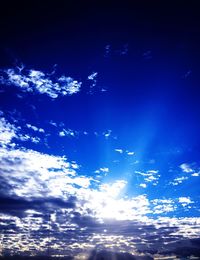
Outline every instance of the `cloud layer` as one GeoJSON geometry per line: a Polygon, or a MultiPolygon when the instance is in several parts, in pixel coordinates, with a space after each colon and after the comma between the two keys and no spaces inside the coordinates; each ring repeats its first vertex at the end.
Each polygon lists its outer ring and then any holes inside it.
{"type": "MultiPolygon", "coordinates": [[[[145,194],[128,197],[124,195],[128,182],[123,179],[116,179],[110,182],[101,182],[93,177],[88,177],[79,173],[79,166],[75,161],[70,161],[64,156],[59,156],[40,152],[20,146],[17,142],[21,137],[21,129],[1,116],[0,125],[0,136],[1,140],[0,153],[0,201],[0,215],[1,239],[2,246],[0,254],[45,255],[49,252],[53,255],[71,256],[77,259],[90,257],[94,249],[101,255],[104,250],[116,252],[126,252],[133,255],[151,257],[163,257],[167,255],[184,257],[193,255],[199,256],[199,245],[200,217],[182,217],[182,218],[163,216],[164,214],[191,207],[194,203],[190,197],[185,197],[162,199],[164,198],[151,199],[145,194]]],[[[150,170],[145,172],[139,170],[138,173],[147,185],[156,183],[160,176],[158,170],[150,170]]],[[[26,128],[36,133],[45,134],[45,129],[27,123],[26,128]]],[[[109,168],[101,167],[98,172],[109,173],[109,168]]],[[[187,167],[182,165],[182,170],[187,173],[194,173],[187,167]]],[[[120,149],[115,149],[116,152],[121,153],[120,149]]]]}

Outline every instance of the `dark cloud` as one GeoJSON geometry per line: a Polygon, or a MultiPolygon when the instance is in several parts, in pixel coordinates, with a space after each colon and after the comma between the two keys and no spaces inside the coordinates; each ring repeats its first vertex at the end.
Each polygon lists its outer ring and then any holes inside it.
{"type": "Polygon", "coordinates": [[[54,198],[44,199],[39,199],[31,201],[16,197],[17,198],[4,197],[0,197],[0,212],[9,214],[17,216],[22,216],[24,215],[26,210],[36,210],[42,213],[50,212],[54,212],[56,209],[67,208],[74,208],[75,206],[75,199],[74,197],[70,197],[67,201],[62,201],[64,200],[54,198]]]}
{"type": "Polygon", "coordinates": [[[94,250],[93,252],[92,250],[91,256],[87,259],[90,260],[113,260],[111,259],[120,260],[153,260],[153,258],[149,256],[135,256],[128,253],[112,252],[106,251],[102,251],[98,252],[94,250]]]}

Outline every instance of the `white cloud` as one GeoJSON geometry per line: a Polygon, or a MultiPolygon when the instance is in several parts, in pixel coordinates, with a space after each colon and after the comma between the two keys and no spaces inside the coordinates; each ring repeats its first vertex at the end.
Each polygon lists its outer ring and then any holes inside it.
{"type": "Polygon", "coordinates": [[[57,123],[52,120],[50,120],[49,123],[51,125],[57,127],[57,123]]]}
{"type": "Polygon", "coordinates": [[[123,190],[125,189],[127,182],[123,180],[118,180],[113,183],[107,183],[100,185],[99,190],[84,190],[83,194],[79,193],[80,199],[85,197],[85,201],[79,209],[81,214],[85,214],[87,215],[89,211],[91,213],[88,215],[95,217],[103,222],[107,219],[124,220],[128,220],[141,219],[145,214],[149,212],[149,204],[148,200],[145,195],[138,196],[128,199],[122,198],[123,190]]]}
{"type": "Polygon", "coordinates": [[[190,166],[189,164],[185,163],[184,163],[180,165],[180,169],[181,168],[183,172],[188,173],[194,172],[193,171],[193,170],[190,166]]]}
{"type": "Polygon", "coordinates": [[[112,130],[111,131],[110,129],[102,133],[105,138],[109,138],[111,136],[112,130]]]}
{"type": "Polygon", "coordinates": [[[61,137],[68,136],[74,137],[79,134],[78,133],[78,132],[71,129],[63,129],[63,130],[59,132],[59,136],[61,137]]]}
{"type": "Polygon", "coordinates": [[[121,149],[115,149],[115,151],[121,154],[123,153],[123,150],[121,149]]]}
{"type": "Polygon", "coordinates": [[[146,172],[135,171],[135,173],[137,173],[144,177],[144,182],[152,183],[153,185],[157,185],[158,183],[158,181],[160,177],[159,173],[158,175],[159,171],[157,170],[149,170],[146,172]]]}
{"type": "Polygon", "coordinates": [[[98,74],[98,72],[94,72],[88,76],[88,80],[95,80],[98,74]]]}
{"type": "Polygon", "coordinates": [[[0,118],[0,144],[3,146],[10,144],[13,138],[16,138],[17,136],[16,131],[17,133],[17,128],[13,125],[8,122],[5,118],[0,118]]]}
{"type": "Polygon", "coordinates": [[[141,183],[139,186],[143,188],[146,188],[148,186],[144,183],[141,183]]]}
{"type": "Polygon", "coordinates": [[[36,132],[44,133],[45,132],[43,128],[39,128],[30,124],[26,124],[27,128],[31,129],[36,132]]]}
{"type": "Polygon", "coordinates": [[[135,154],[134,152],[127,151],[127,155],[131,156],[135,154]]]}
{"type": "Polygon", "coordinates": [[[186,176],[181,176],[183,177],[179,177],[175,178],[172,182],[169,183],[175,186],[179,185],[180,184],[184,181],[188,179],[188,177],[186,176]]]}
{"type": "Polygon", "coordinates": [[[37,152],[32,150],[20,149],[12,150],[4,148],[0,149],[0,160],[1,164],[0,168],[2,173],[2,178],[12,187],[10,190],[11,195],[14,194],[20,197],[33,198],[51,197],[49,196],[67,199],[66,190],[68,190],[68,195],[70,194],[70,190],[73,194],[74,189],[73,185],[76,184],[81,186],[86,187],[90,179],[86,177],[76,177],[75,170],[71,167],[69,162],[67,162],[65,157],[54,156],[37,152]]]}
{"type": "Polygon", "coordinates": [[[60,131],[59,134],[60,138],[61,137],[67,136],[66,135],[64,131],[60,131]]]}
{"type": "Polygon", "coordinates": [[[155,199],[151,201],[153,207],[152,210],[153,214],[159,214],[157,215],[161,214],[171,212],[175,210],[176,208],[176,206],[173,200],[171,199],[155,199]]]}
{"type": "Polygon", "coordinates": [[[33,137],[27,134],[21,135],[23,134],[19,134],[17,137],[17,139],[18,139],[22,141],[30,141],[34,143],[38,143],[42,140],[38,137],[33,137]]]}
{"type": "Polygon", "coordinates": [[[101,173],[104,173],[105,175],[104,176],[109,172],[109,168],[105,167],[102,167],[98,169],[93,172],[99,174],[101,173]]]}
{"type": "Polygon", "coordinates": [[[191,176],[196,177],[200,176],[200,172],[197,173],[196,171],[195,173],[191,174],[191,176]]]}
{"type": "Polygon", "coordinates": [[[45,94],[54,99],[58,97],[58,96],[71,95],[76,93],[79,92],[81,87],[82,83],[77,81],[70,77],[63,76],[59,78],[55,79],[52,79],[51,76],[37,70],[30,70],[26,71],[24,70],[10,69],[6,69],[8,70],[4,70],[4,76],[1,77],[1,83],[5,85],[13,85],[20,88],[22,91],[27,92],[37,92],[41,94],[45,94]]]}
{"type": "MultiPolygon", "coordinates": [[[[84,176],[79,176],[69,162],[67,162],[65,157],[55,156],[41,153],[31,150],[23,149],[12,149],[0,148],[0,169],[2,174],[1,177],[9,187],[9,195],[32,200],[39,198],[59,198],[65,201],[71,196],[77,197],[76,210],[84,215],[89,215],[98,219],[111,218],[123,220],[124,219],[136,219],[148,212],[148,199],[144,196],[138,196],[128,199],[123,198],[122,194],[127,182],[123,180],[118,180],[112,183],[107,183],[101,184],[95,189],[91,189],[91,183],[94,179],[84,176]]],[[[101,168],[102,171],[107,172],[109,168],[101,168]]]]}
{"type": "Polygon", "coordinates": [[[180,197],[178,198],[179,204],[180,202],[183,206],[193,203],[189,197],[180,197]]]}
{"type": "Polygon", "coordinates": [[[109,172],[109,168],[105,167],[101,168],[100,167],[100,171],[108,173],[109,172]]]}

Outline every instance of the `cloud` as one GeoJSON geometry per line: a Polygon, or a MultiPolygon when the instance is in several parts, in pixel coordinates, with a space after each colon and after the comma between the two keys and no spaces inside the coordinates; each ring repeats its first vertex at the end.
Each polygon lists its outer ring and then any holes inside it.
{"type": "MultiPolygon", "coordinates": [[[[140,200],[144,204],[139,196],[133,199],[129,199],[117,198],[121,191],[126,186],[126,182],[123,180],[118,180],[113,183],[100,185],[94,189],[90,188],[93,181],[92,177],[80,176],[76,171],[79,167],[74,161],[69,163],[65,157],[51,155],[24,148],[12,147],[3,146],[0,150],[0,169],[2,174],[0,177],[3,190],[6,190],[8,196],[12,198],[20,198],[26,200],[47,199],[52,198],[59,199],[66,201],[72,196],[76,197],[77,201],[76,209],[83,215],[88,215],[88,212],[90,212],[89,216],[100,219],[109,217],[111,212],[109,208],[114,207],[115,214],[115,218],[123,219],[136,217],[136,210],[133,210],[136,206],[135,200],[140,200]]],[[[14,126],[5,121],[5,118],[1,127],[11,134],[6,138],[4,138],[5,144],[9,144],[16,135],[14,126]]],[[[31,139],[30,135],[24,135],[18,133],[17,138],[21,140],[31,139]]],[[[101,167],[98,171],[105,173],[109,173],[109,168],[105,167],[101,167]]],[[[27,127],[34,131],[38,131],[38,128],[28,124],[27,127]]],[[[145,207],[139,211],[144,212],[145,207]]],[[[147,199],[143,198],[147,202],[147,199]]]]}
{"type": "MultiPolygon", "coordinates": [[[[1,117],[0,118],[0,146],[7,147],[8,145],[12,146],[16,146],[19,140],[25,142],[25,141],[29,141],[36,144],[40,142],[41,142],[41,138],[37,136],[33,136],[29,133],[21,133],[22,128],[21,126],[17,126],[7,121],[5,118],[1,117]],[[16,141],[14,142],[13,143],[13,138],[16,141]]],[[[32,130],[32,131],[40,133],[44,133],[44,129],[35,127],[30,124],[26,124],[26,126],[27,128],[32,130]]]]}
{"type": "Polygon", "coordinates": [[[169,183],[172,184],[174,186],[176,186],[180,184],[184,181],[188,179],[188,177],[186,176],[181,176],[183,177],[179,177],[175,178],[172,182],[169,183]]]}
{"type": "Polygon", "coordinates": [[[121,149],[115,149],[115,151],[121,154],[123,153],[123,150],[121,149]]]}
{"type": "Polygon", "coordinates": [[[166,213],[175,211],[176,207],[176,206],[175,202],[171,199],[155,199],[151,201],[152,205],[154,205],[152,209],[153,214],[158,214],[158,215],[162,214],[166,214],[166,213]]]}
{"type": "Polygon", "coordinates": [[[36,132],[44,133],[45,132],[43,128],[39,128],[30,124],[26,124],[27,128],[31,129],[36,132]]]}
{"type": "Polygon", "coordinates": [[[144,183],[141,183],[139,186],[143,188],[146,188],[148,186],[144,183]]]}
{"type": "MultiPolygon", "coordinates": [[[[147,170],[146,172],[136,171],[134,172],[144,177],[144,182],[147,183],[152,183],[152,185],[157,185],[158,183],[159,177],[160,179],[160,174],[157,174],[160,172],[157,170],[147,170]]],[[[144,187],[144,184],[143,186],[139,185],[142,187],[144,187]]]]}
{"type": "Polygon", "coordinates": [[[34,137],[27,134],[18,134],[17,139],[23,141],[31,141],[31,142],[36,144],[40,142],[42,140],[38,137],[34,137]]]}
{"type": "MultiPolygon", "coordinates": [[[[19,253],[23,255],[30,254],[38,255],[47,254],[48,249],[48,255],[72,256],[76,259],[88,259],[89,255],[93,255],[92,250],[96,250],[97,255],[101,256],[113,256],[118,257],[117,252],[125,252],[129,260],[134,255],[138,257],[137,259],[163,259],[174,256],[174,259],[178,257],[193,256],[199,256],[199,242],[200,218],[170,218],[164,217],[156,219],[145,219],[140,221],[114,220],[101,223],[95,221],[95,219],[78,217],[74,208],[63,208],[46,213],[36,209],[32,210],[25,210],[22,217],[8,215],[4,213],[0,214],[0,223],[4,228],[3,249],[9,251],[12,255],[19,253]],[[102,254],[102,250],[113,252],[112,254],[102,254]]],[[[120,253],[120,257],[126,256],[120,253]]]]}
{"type": "Polygon", "coordinates": [[[34,93],[35,92],[48,95],[50,98],[54,99],[60,96],[71,95],[75,94],[79,92],[81,88],[82,82],[79,82],[70,77],[62,76],[58,78],[56,78],[52,75],[45,74],[44,72],[36,70],[30,69],[32,70],[28,70],[22,69],[23,70],[15,69],[8,69],[3,71],[2,70],[2,75],[0,81],[1,84],[6,85],[12,85],[18,87],[21,91],[34,93]]]}
{"type": "Polygon", "coordinates": [[[95,173],[108,173],[109,172],[109,168],[107,167],[102,167],[97,170],[95,170],[95,173]]]}
{"type": "Polygon", "coordinates": [[[188,173],[194,172],[193,171],[193,170],[190,166],[189,164],[185,163],[184,163],[180,165],[180,169],[181,168],[183,172],[188,173]]]}
{"type": "Polygon", "coordinates": [[[195,177],[199,177],[200,176],[200,172],[194,172],[196,173],[192,173],[191,176],[195,177]]]}
{"type": "MultiPolygon", "coordinates": [[[[143,196],[138,196],[134,198],[128,199],[121,197],[121,193],[127,183],[123,180],[118,180],[110,184],[106,183],[100,185],[94,189],[91,188],[92,178],[78,175],[75,170],[79,168],[74,166],[75,162],[71,163],[64,157],[57,156],[46,154],[29,149],[10,149],[3,147],[0,150],[0,156],[1,184],[7,191],[7,196],[14,198],[19,198],[27,200],[46,199],[52,198],[59,199],[66,201],[73,195],[76,199],[76,209],[81,215],[90,216],[95,218],[102,219],[114,216],[115,219],[134,219],[148,212],[148,200],[143,196]],[[113,215],[113,211],[116,213],[113,215]]],[[[109,168],[100,168],[100,171],[104,172],[108,172],[109,168]]]]}
{"type": "Polygon", "coordinates": [[[73,137],[77,136],[78,135],[78,131],[75,131],[71,129],[63,129],[63,130],[59,132],[59,136],[62,137],[68,136],[73,137]]]}
{"type": "Polygon", "coordinates": [[[92,74],[88,76],[88,80],[90,80],[95,81],[98,74],[98,72],[93,72],[92,74]]]}
{"type": "MultiPolygon", "coordinates": [[[[97,182],[94,178],[81,175],[79,171],[79,165],[74,161],[70,161],[64,156],[57,156],[14,145],[13,141],[23,137],[21,129],[10,123],[4,118],[0,119],[0,136],[3,144],[0,148],[0,223],[3,251],[11,254],[38,255],[46,255],[49,251],[50,255],[72,256],[78,259],[85,254],[89,256],[93,249],[99,251],[103,249],[119,252],[125,251],[131,254],[140,257],[148,255],[155,259],[170,255],[176,255],[185,256],[186,251],[180,248],[187,248],[187,255],[197,255],[200,226],[200,218],[183,218],[167,217],[169,212],[174,215],[181,210],[185,210],[195,204],[190,197],[168,198],[159,198],[151,200],[146,194],[127,195],[128,180],[116,179],[111,181],[97,182]]],[[[153,169],[143,172],[136,172],[144,179],[143,188],[149,183],[156,183],[160,175],[158,170],[153,169]]],[[[39,127],[30,124],[25,127],[34,132],[39,133],[39,127]]],[[[100,167],[98,172],[109,173],[109,167],[100,167]]],[[[123,149],[116,149],[121,154],[123,149]]]]}
{"type": "Polygon", "coordinates": [[[103,136],[107,139],[111,136],[112,132],[113,131],[109,129],[102,133],[103,136]]]}
{"type": "Polygon", "coordinates": [[[94,250],[90,253],[92,254],[89,256],[88,260],[99,259],[110,259],[121,260],[119,259],[128,260],[136,260],[134,259],[143,260],[153,260],[153,258],[149,256],[145,256],[133,255],[129,253],[121,252],[116,252],[103,250],[99,251],[94,250]]]}
{"type": "Polygon", "coordinates": [[[127,151],[127,155],[131,156],[135,154],[134,152],[127,151]]]}
{"type": "Polygon", "coordinates": [[[16,131],[17,133],[17,128],[13,125],[8,122],[5,118],[1,117],[0,120],[0,144],[3,146],[5,146],[11,143],[12,139],[17,137],[16,131]]]}
{"type": "Polygon", "coordinates": [[[122,154],[122,153],[126,153],[128,156],[132,156],[135,155],[135,152],[121,149],[115,149],[115,151],[122,154]]]}
{"type": "Polygon", "coordinates": [[[189,197],[179,197],[178,201],[180,201],[178,202],[182,204],[182,206],[185,206],[189,204],[193,203],[189,197]]]}

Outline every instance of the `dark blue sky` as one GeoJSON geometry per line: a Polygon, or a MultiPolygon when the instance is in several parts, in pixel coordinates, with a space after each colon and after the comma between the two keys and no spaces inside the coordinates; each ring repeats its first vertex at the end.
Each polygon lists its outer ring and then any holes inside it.
{"type": "Polygon", "coordinates": [[[197,1],[118,1],[70,1],[30,2],[20,1],[16,3],[9,3],[1,8],[0,15],[1,38],[0,45],[0,197],[0,229],[3,236],[1,255],[58,255],[75,257],[77,259],[93,257],[92,248],[101,255],[103,250],[113,251],[121,257],[120,252],[147,257],[169,255],[189,257],[193,255],[199,256],[199,226],[200,142],[199,137],[200,127],[199,90],[200,30],[200,22],[197,1]],[[187,246],[187,253],[180,249],[187,246]],[[142,245],[145,240],[146,246],[142,245]]]}

